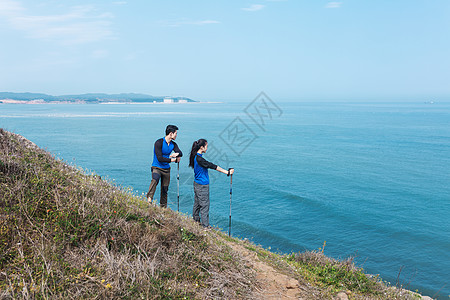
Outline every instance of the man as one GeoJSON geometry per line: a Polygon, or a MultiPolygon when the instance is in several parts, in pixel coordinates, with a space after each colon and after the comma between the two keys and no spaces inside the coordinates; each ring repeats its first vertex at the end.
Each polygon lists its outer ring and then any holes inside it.
{"type": "Polygon", "coordinates": [[[174,125],[168,125],[166,128],[166,136],[157,140],[154,145],[154,155],[151,169],[152,171],[152,178],[147,196],[148,203],[151,203],[157,186],[161,179],[161,189],[160,206],[166,208],[167,206],[167,196],[170,179],[170,162],[179,162],[182,155],[182,153],[178,146],[174,141],[176,139],[178,127],[174,125]]]}

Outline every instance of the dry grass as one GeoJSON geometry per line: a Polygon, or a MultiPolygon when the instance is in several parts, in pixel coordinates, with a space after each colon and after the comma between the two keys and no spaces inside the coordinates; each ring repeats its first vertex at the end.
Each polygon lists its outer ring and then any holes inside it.
{"type": "Polygon", "coordinates": [[[22,137],[0,129],[0,298],[90,298],[124,298],[167,299],[250,298],[254,275],[252,270],[247,269],[225,243],[218,242],[219,236],[209,232],[205,233],[198,225],[184,217],[169,210],[152,207],[140,199],[92,174],[88,174],[58,160],[22,137]]]}

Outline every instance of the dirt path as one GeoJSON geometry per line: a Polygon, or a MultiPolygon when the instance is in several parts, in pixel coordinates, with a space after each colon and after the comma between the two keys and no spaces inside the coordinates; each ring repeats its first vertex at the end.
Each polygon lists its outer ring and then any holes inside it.
{"type": "Polygon", "coordinates": [[[256,276],[257,280],[261,283],[257,289],[257,293],[256,295],[258,299],[301,299],[302,290],[300,288],[299,282],[293,278],[285,275],[277,271],[272,267],[259,259],[256,253],[251,251],[240,245],[231,242],[230,245],[235,251],[239,252],[247,263],[253,267],[257,271],[256,276]]]}
{"type": "MultiPolygon", "coordinates": [[[[242,245],[230,242],[229,245],[232,249],[240,254],[246,263],[256,271],[256,278],[258,282],[258,286],[256,288],[255,299],[292,299],[305,300],[330,299],[330,296],[324,296],[320,290],[305,282],[300,282],[296,279],[279,272],[267,263],[259,259],[256,252],[248,250],[242,245]]],[[[332,297],[332,299],[339,300],[348,300],[349,298],[345,292],[340,292],[332,297]]],[[[429,297],[415,294],[418,299],[425,300],[433,300],[429,297]]]]}

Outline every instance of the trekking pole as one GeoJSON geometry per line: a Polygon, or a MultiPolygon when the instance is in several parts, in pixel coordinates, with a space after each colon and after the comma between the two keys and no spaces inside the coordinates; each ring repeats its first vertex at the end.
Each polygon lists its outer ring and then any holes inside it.
{"type": "Polygon", "coordinates": [[[179,162],[177,162],[177,211],[179,211],[179,201],[180,197],[179,188],[179,162]]]}
{"type": "MultiPolygon", "coordinates": [[[[233,176],[231,173],[230,182],[230,202],[229,219],[229,231],[228,233],[230,237],[231,235],[231,213],[232,197],[232,176],[233,176]]],[[[230,171],[231,167],[229,170],[230,171]]]]}

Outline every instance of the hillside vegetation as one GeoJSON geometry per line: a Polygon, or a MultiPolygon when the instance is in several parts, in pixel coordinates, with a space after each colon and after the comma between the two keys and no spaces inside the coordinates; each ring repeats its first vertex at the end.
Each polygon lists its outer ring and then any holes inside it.
{"type": "Polygon", "coordinates": [[[104,298],[113,296],[119,298],[204,298],[221,297],[226,298],[247,297],[251,290],[252,274],[227,246],[213,235],[206,235],[203,230],[185,217],[168,210],[152,207],[94,175],[88,175],[58,160],[20,136],[0,130],[0,206],[0,285],[2,296],[49,298],[104,298]]]}
{"type": "Polygon", "coordinates": [[[288,255],[275,254],[250,243],[229,237],[218,231],[205,231],[188,217],[169,210],[149,205],[129,191],[113,185],[94,174],[89,174],[57,159],[21,136],[0,129],[0,298],[71,299],[75,298],[94,299],[116,298],[125,299],[272,299],[284,298],[283,290],[293,290],[295,297],[305,299],[333,299],[340,292],[340,297],[355,299],[415,299],[421,296],[401,289],[388,287],[376,277],[366,275],[349,260],[342,262],[327,258],[321,250],[288,255]],[[286,278],[290,280],[289,286],[270,285],[267,278],[260,277],[263,269],[266,275],[272,278],[286,278]]]}

